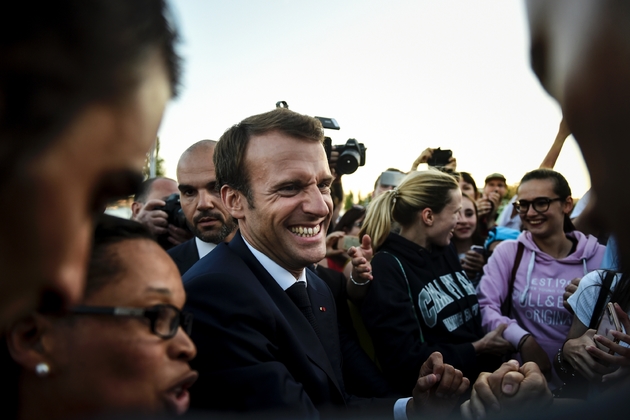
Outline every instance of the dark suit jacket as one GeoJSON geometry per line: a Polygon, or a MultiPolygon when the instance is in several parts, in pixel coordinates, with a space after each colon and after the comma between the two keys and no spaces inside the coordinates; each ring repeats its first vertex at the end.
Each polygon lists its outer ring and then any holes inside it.
{"type": "Polygon", "coordinates": [[[195,318],[191,337],[197,346],[198,353],[191,365],[200,372],[200,379],[191,389],[192,408],[237,411],[270,410],[292,410],[300,416],[315,416],[323,410],[347,405],[361,407],[370,401],[370,414],[380,409],[391,416],[394,400],[369,401],[348,395],[345,391],[341,370],[342,361],[335,304],[329,287],[311,271],[307,269],[308,293],[322,336],[320,340],[302,313],[248,249],[241,235],[237,234],[229,244],[221,244],[186,273],[183,278],[187,296],[186,310],[193,312],[195,318]]]}
{"type": "Polygon", "coordinates": [[[198,249],[196,244],[195,237],[187,241],[168,250],[167,252],[171,257],[177,266],[181,275],[183,276],[185,272],[189,270],[199,259],[198,249]]]}
{"type": "MultiPolygon", "coordinates": [[[[343,273],[318,265],[314,271],[330,288],[336,304],[341,349],[343,360],[343,377],[346,391],[354,395],[365,397],[398,397],[394,390],[390,387],[384,377],[370,358],[361,347],[357,333],[354,327],[348,304],[348,296],[346,290],[346,279],[343,273]]],[[[410,388],[409,396],[412,390],[410,388]]]]}

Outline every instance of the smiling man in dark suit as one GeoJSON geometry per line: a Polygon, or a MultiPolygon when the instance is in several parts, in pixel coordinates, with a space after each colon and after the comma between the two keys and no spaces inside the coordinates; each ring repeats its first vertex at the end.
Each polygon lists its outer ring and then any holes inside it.
{"type": "Polygon", "coordinates": [[[226,131],[216,147],[214,161],[222,200],[229,213],[238,220],[240,230],[229,244],[221,244],[209,255],[201,260],[183,276],[188,298],[187,307],[196,316],[192,337],[199,349],[195,365],[201,375],[191,398],[195,407],[229,411],[288,410],[301,416],[317,416],[324,411],[347,407],[368,408],[373,416],[382,407],[390,417],[393,410],[400,418],[419,412],[434,414],[450,411],[457,398],[470,384],[453,366],[443,364],[440,353],[434,353],[423,366],[412,397],[399,400],[364,400],[345,393],[341,370],[342,361],[335,304],[330,288],[307,267],[325,257],[325,236],[332,213],[330,187],[332,179],[323,145],[323,131],[318,120],[283,109],[250,117],[226,131]]]}
{"type": "Polygon", "coordinates": [[[180,201],[188,226],[195,237],[167,251],[176,264],[182,275],[199,260],[211,252],[218,243],[231,241],[237,228],[237,224],[225,208],[221,200],[216,184],[216,178],[213,155],[217,142],[212,140],[201,140],[188,148],[180,157],[177,167],[178,188],[180,192],[180,201]]]}

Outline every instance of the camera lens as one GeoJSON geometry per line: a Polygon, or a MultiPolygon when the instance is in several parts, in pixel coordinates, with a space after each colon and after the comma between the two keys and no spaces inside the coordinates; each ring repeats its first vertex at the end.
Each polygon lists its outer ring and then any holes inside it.
{"type": "Polygon", "coordinates": [[[338,158],[336,167],[338,172],[342,174],[351,174],[355,172],[359,166],[360,158],[359,152],[355,149],[344,148],[346,149],[340,154],[338,158]]]}

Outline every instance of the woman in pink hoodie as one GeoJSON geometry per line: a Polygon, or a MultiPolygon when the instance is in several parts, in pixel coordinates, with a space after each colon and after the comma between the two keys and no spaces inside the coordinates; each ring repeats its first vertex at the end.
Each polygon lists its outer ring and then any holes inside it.
{"type": "MultiPolygon", "coordinates": [[[[491,331],[504,322],[509,324],[502,336],[517,349],[522,362],[532,361],[537,363],[550,380],[552,368],[551,360],[565,340],[572,322],[572,315],[563,307],[563,295],[565,288],[574,278],[581,277],[600,266],[605,249],[593,236],[587,236],[575,230],[569,218],[573,204],[570,188],[565,178],[557,172],[547,169],[537,169],[526,174],[521,181],[518,191],[519,200],[513,203],[521,218],[524,230],[516,241],[505,241],[496,248],[486,267],[478,288],[478,294],[484,331],[491,331]]],[[[554,372],[553,377],[556,386],[561,384],[554,372]]]]}

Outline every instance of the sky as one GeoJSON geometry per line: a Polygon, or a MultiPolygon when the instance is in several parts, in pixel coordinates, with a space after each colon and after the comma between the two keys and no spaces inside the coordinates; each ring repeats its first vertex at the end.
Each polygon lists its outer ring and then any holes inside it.
{"type": "MultiPolygon", "coordinates": [[[[350,175],[343,175],[344,191],[368,195],[378,175],[391,166],[407,171],[417,156],[427,147],[453,150],[458,170],[470,172],[481,188],[488,173],[501,172],[510,184],[516,184],[526,172],[538,167],[555,138],[562,113],[553,99],[542,89],[529,66],[527,21],[524,2],[515,0],[335,0],[169,0],[182,39],[179,50],[184,60],[184,75],[180,96],[169,103],[159,134],[167,176],[175,178],[178,158],[187,147],[202,139],[218,140],[225,130],[247,117],[274,109],[276,101],[286,101],[291,110],[309,115],[336,118],[342,130],[326,132],[336,146],[353,137],[367,146],[366,165],[350,175]]],[[[572,137],[568,137],[555,168],[570,182],[574,197],[580,198],[591,184],[580,150],[572,137]]]]}

